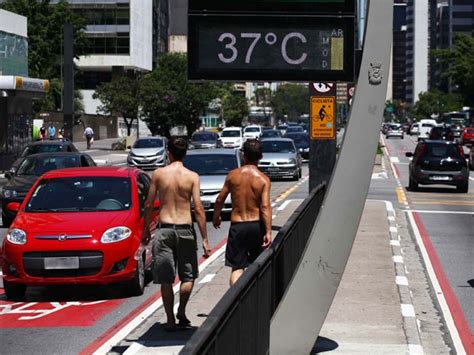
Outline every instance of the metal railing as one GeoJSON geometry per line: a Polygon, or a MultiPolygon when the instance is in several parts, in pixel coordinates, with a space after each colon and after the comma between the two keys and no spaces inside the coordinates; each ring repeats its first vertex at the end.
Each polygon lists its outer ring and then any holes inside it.
{"type": "Polygon", "coordinates": [[[236,284],[229,289],[209,314],[206,320],[185,345],[179,354],[267,354],[269,349],[270,327],[270,321],[295,271],[315,222],[323,201],[326,189],[326,185],[319,185],[309,195],[296,210],[278,233],[271,247],[263,252],[251,266],[245,271],[236,284]]]}

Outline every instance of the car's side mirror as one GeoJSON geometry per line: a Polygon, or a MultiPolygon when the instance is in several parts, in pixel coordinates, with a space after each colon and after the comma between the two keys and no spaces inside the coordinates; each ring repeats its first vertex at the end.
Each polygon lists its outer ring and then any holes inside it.
{"type": "Polygon", "coordinates": [[[10,211],[14,212],[18,212],[20,208],[20,203],[16,202],[11,202],[7,204],[7,209],[10,211]]]}
{"type": "Polygon", "coordinates": [[[412,157],[415,155],[411,152],[406,152],[405,155],[407,157],[412,157]]]}
{"type": "Polygon", "coordinates": [[[12,172],[8,171],[5,173],[5,178],[8,179],[8,180],[12,178],[12,172]]]}

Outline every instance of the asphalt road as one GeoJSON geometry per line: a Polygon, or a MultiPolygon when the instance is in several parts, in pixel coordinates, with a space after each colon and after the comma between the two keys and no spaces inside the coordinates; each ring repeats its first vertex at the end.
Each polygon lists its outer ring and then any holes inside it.
{"type": "MultiPolygon", "coordinates": [[[[105,332],[125,319],[135,311],[159,297],[159,286],[152,283],[147,284],[144,295],[138,297],[128,297],[126,288],[122,285],[97,286],[37,287],[28,288],[25,302],[17,303],[7,301],[3,291],[3,281],[0,282],[0,354],[66,354],[79,353],[89,345],[102,336],[105,332]]],[[[209,222],[207,225],[211,247],[216,246],[226,238],[229,222],[223,222],[221,230],[215,230],[209,222]]],[[[272,182],[271,198],[274,200],[283,193],[295,185],[294,181],[285,180],[272,182]]],[[[115,163],[120,164],[123,160],[123,156],[117,156],[110,152],[91,152],[95,159],[114,159],[115,163]]],[[[6,234],[6,228],[0,228],[0,246],[6,234]]],[[[304,165],[303,176],[307,176],[308,170],[304,165]]],[[[304,199],[306,194],[300,192],[298,198],[304,199]]]]}
{"type": "MultiPolygon", "coordinates": [[[[403,140],[396,138],[385,140],[390,159],[401,183],[401,187],[381,183],[373,197],[383,199],[393,199],[403,211],[411,211],[419,223],[418,228],[428,244],[432,245],[433,251],[430,255],[430,259],[439,258],[439,265],[438,280],[443,273],[448,281],[443,287],[443,279],[440,282],[452,313],[457,308],[456,301],[470,330],[470,334],[474,334],[474,172],[470,172],[469,193],[458,193],[454,187],[439,185],[421,186],[417,192],[407,190],[408,182],[408,170],[409,158],[405,158],[405,152],[413,152],[417,142],[414,137],[405,136],[403,140]],[[450,297],[448,287],[452,290],[454,296],[450,297]],[[395,197],[393,193],[394,187],[396,191],[395,197]]],[[[434,267],[437,268],[437,263],[434,259],[434,267]]]]}

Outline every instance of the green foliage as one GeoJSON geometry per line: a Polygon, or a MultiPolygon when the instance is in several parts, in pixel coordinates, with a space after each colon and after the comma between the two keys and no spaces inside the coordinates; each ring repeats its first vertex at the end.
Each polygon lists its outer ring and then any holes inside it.
{"type": "Polygon", "coordinates": [[[248,116],[249,112],[248,102],[244,95],[236,91],[231,90],[224,96],[223,103],[223,111],[224,119],[226,122],[226,126],[240,126],[244,118],[248,116]]]}
{"type": "Polygon", "coordinates": [[[465,105],[474,105],[474,37],[464,34],[455,34],[452,48],[448,49],[433,50],[433,55],[438,58],[441,65],[447,68],[443,74],[444,78],[449,78],[452,80],[452,84],[457,85],[457,91],[461,94],[465,105]]]}
{"type": "Polygon", "coordinates": [[[169,136],[169,131],[173,126],[180,125],[186,125],[188,134],[192,134],[201,124],[199,115],[207,106],[210,101],[218,96],[220,91],[219,87],[213,84],[207,83],[193,83],[187,80],[187,60],[186,55],[179,53],[170,53],[160,57],[156,68],[141,80],[140,98],[142,105],[142,112],[144,120],[153,134],[160,134],[169,136]]]}
{"type": "Polygon", "coordinates": [[[115,114],[123,118],[127,126],[127,135],[130,136],[131,128],[134,120],[138,119],[140,111],[140,82],[139,78],[133,75],[128,75],[124,74],[113,78],[110,82],[101,84],[96,90],[92,97],[95,99],[99,99],[102,103],[98,108],[98,113],[102,113],[106,115],[115,114]]]}
{"type": "Polygon", "coordinates": [[[309,114],[309,97],[307,85],[291,84],[283,84],[278,87],[271,100],[271,104],[274,114],[277,119],[284,119],[286,115],[289,120],[296,120],[301,114],[309,114]]]}
{"type": "Polygon", "coordinates": [[[385,104],[384,117],[384,118],[386,122],[395,120],[400,122],[404,121],[406,116],[405,103],[399,100],[392,100],[394,101],[387,100],[385,104]]]}
{"type": "Polygon", "coordinates": [[[446,112],[455,111],[459,110],[462,105],[462,99],[461,95],[455,94],[446,94],[438,90],[434,90],[419,94],[419,101],[415,105],[411,113],[418,119],[425,119],[429,118],[433,114],[440,114],[446,112]]]}

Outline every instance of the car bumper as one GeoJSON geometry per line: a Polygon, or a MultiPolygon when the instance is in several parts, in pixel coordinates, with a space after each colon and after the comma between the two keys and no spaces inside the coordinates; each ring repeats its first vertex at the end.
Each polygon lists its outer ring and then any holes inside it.
{"type": "Polygon", "coordinates": [[[462,143],[465,144],[474,144],[474,137],[470,138],[472,137],[463,137],[462,139],[462,143]]]}
{"type": "MultiPolygon", "coordinates": [[[[203,195],[201,196],[201,200],[203,207],[206,212],[209,212],[214,211],[215,202],[217,198],[218,194],[214,194],[216,195],[203,195]]],[[[222,209],[222,212],[231,212],[232,208],[232,204],[230,196],[228,196],[226,200],[222,209]]]]}
{"type": "Polygon", "coordinates": [[[436,184],[449,185],[455,186],[469,181],[469,172],[467,168],[464,168],[460,171],[431,171],[418,169],[413,173],[412,177],[417,183],[425,185],[432,185],[436,184]]]}
{"type": "Polygon", "coordinates": [[[393,137],[398,137],[402,138],[404,137],[404,133],[396,132],[390,132],[392,133],[387,133],[386,136],[386,138],[393,137]]]}
{"type": "Polygon", "coordinates": [[[243,146],[242,145],[241,143],[223,143],[222,146],[222,148],[239,149],[243,146]]]}
{"type": "Polygon", "coordinates": [[[4,277],[7,281],[29,285],[103,284],[107,284],[132,279],[135,273],[137,263],[135,257],[140,243],[137,239],[108,244],[101,244],[101,248],[92,240],[85,243],[75,240],[62,242],[56,241],[47,241],[43,247],[28,248],[5,242],[2,258],[2,269],[4,277]],[[62,250],[57,250],[57,243],[64,243],[62,250]],[[56,244],[56,248],[48,248],[49,243],[56,244]]]}
{"type": "Polygon", "coordinates": [[[145,168],[153,168],[162,167],[166,165],[166,162],[164,158],[160,159],[156,158],[146,159],[139,158],[135,158],[128,156],[127,161],[128,166],[134,167],[145,168]]]}
{"type": "Polygon", "coordinates": [[[265,174],[271,178],[276,178],[291,177],[295,176],[298,172],[298,168],[297,166],[285,167],[266,167],[260,166],[259,169],[265,174]]]}

